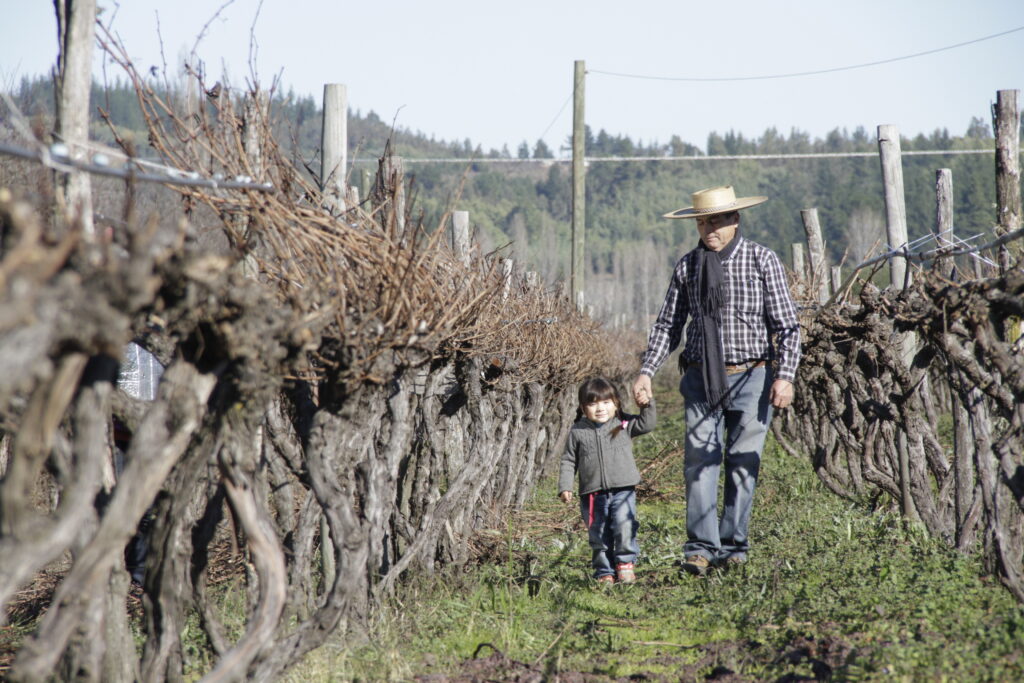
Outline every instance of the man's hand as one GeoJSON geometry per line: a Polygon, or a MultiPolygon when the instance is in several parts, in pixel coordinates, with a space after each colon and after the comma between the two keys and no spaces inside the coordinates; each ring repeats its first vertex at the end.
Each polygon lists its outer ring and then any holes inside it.
{"type": "Polygon", "coordinates": [[[633,386],[633,397],[638,406],[642,407],[647,405],[650,401],[653,395],[651,384],[651,378],[644,374],[640,374],[636,379],[633,386]]]}
{"type": "Polygon", "coordinates": [[[770,390],[770,402],[776,408],[782,409],[787,407],[792,403],[794,396],[794,387],[792,383],[786,380],[780,379],[775,379],[770,390]]]}
{"type": "Polygon", "coordinates": [[[559,498],[566,503],[570,503],[573,495],[571,491],[563,491],[559,494],[559,498]]]}

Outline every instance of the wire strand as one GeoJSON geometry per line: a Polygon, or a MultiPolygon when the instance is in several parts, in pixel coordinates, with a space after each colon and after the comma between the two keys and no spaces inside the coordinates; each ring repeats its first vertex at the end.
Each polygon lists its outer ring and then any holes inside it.
{"type": "Polygon", "coordinates": [[[881,65],[915,58],[954,49],[989,40],[1024,30],[1024,25],[1002,32],[947,46],[907,55],[859,64],[818,70],[769,75],[730,77],[667,77],[624,73],[587,69],[588,73],[618,77],[651,80],[694,82],[722,82],[764,80],[790,78],[832,73],[881,65]]]}
{"type": "MultiPolygon", "coordinates": [[[[878,157],[878,151],[870,152],[833,152],[777,154],[721,155],[662,156],[615,156],[597,157],[589,156],[585,158],[585,163],[620,162],[700,162],[750,160],[786,160],[878,157]]],[[[506,157],[418,158],[403,157],[403,163],[410,164],[426,163],[503,164],[516,164],[537,163],[546,164],[571,162],[571,158],[531,158],[527,159],[506,157]]],[[[962,150],[902,150],[901,156],[944,156],[994,154],[995,149],[966,149],[962,150]]],[[[376,159],[356,159],[351,163],[376,163],[376,159]]]]}
{"type": "Polygon", "coordinates": [[[72,159],[66,155],[66,146],[54,145],[48,148],[41,145],[33,149],[25,148],[0,142],[0,155],[12,156],[37,162],[53,170],[64,173],[81,171],[104,176],[130,179],[135,181],[160,183],[172,185],[221,189],[243,189],[269,192],[275,189],[271,183],[259,183],[246,176],[240,176],[232,178],[206,178],[193,171],[179,171],[157,174],[139,172],[130,164],[120,168],[110,167],[105,160],[101,163],[92,163],[72,159]]]}
{"type": "Polygon", "coordinates": [[[569,96],[566,98],[558,112],[547,127],[539,137],[538,139],[543,139],[544,137],[559,119],[572,98],[573,94],[574,93],[570,92],[569,96]]]}

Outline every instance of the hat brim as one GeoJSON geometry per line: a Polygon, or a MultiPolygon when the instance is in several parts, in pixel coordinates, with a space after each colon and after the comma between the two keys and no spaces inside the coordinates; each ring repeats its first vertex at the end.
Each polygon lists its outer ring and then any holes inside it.
{"type": "Polygon", "coordinates": [[[693,206],[680,209],[663,215],[663,218],[674,219],[682,219],[721,214],[748,208],[763,203],[769,199],[765,196],[740,197],[728,205],[716,207],[712,209],[695,209],[693,206]]]}

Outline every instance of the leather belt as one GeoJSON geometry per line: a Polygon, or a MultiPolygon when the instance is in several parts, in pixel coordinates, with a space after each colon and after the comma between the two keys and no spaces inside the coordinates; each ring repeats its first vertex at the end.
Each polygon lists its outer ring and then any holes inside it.
{"type": "Polygon", "coordinates": [[[766,360],[757,360],[735,365],[725,365],[726,374],[738,374],[753,369],[766,366],[766,360]]]}
{"type": "MultiPolygon", "coordinates": [[[[733,365],[731,364],[725,364],[725,370],[727,375],[739,374],[748,370],[766,366],[767,362],[762,359],[733,365]]],[[[702,365],[698,362],[684,362],[682,363],[684,371],[692,367],[702,365]]]]}

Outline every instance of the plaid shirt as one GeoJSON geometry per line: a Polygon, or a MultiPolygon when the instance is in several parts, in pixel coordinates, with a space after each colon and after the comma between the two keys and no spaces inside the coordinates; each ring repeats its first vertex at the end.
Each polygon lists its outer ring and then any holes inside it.
{"type": "MultiPolygon", "coordinates": [[[[795,307],[787,285],[782,265],[776,254],[767,248],[737,235],[735,239],[740,240],[732,254],[722,265],[728,294],[722,314],[722,338],[725,364],[733,365],[756,360],[778,360],[775,378],[794,381],[800,355],[800,332],[795,307]]],[[[647,349],[642,360],[641,373],[653,376],[669,354],[679,345],[683,328],[690,316],[682,358],[687,362],[700,363],[702,358],[702,326],[698,302],[699,289],[698,274],[695,270],[696,250],[692,250],[678,261],[660,313],[650,332],[647,349]]]]}

